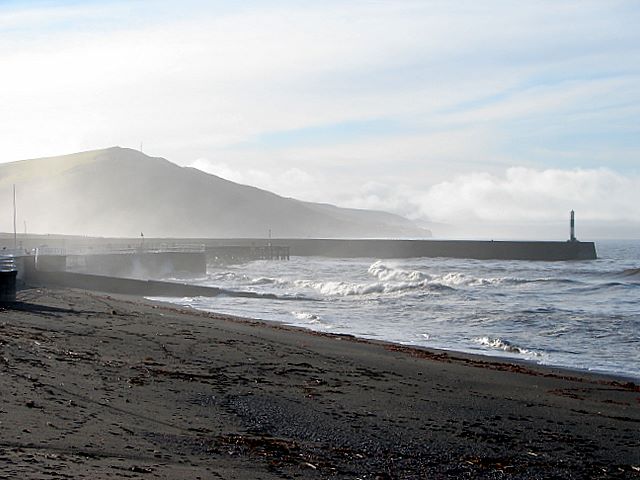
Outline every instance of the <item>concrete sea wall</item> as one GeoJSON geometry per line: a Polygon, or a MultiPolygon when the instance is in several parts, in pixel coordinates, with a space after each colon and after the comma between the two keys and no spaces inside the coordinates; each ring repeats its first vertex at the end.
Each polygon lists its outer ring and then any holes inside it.
{"type": "Polygon", "coordinates": [[[209,248],[226,245],[253,246],[271,244],[275,246],[289,246],[291,256],[320,256],[340,258],[370,257],[375,258],[449,257],[454,258],[517,260],[551,261],[572,260],[589,260],[597,258],[595,244],[591,242],[515,241],[478,241],[456,240],[399,240],[373,239],[369,240],[331,239],[212,239],[203,241],[209,248]]]}

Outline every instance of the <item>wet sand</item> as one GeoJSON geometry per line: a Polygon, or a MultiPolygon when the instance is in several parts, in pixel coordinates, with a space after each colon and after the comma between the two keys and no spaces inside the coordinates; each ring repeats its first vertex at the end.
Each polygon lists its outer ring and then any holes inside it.
{"type": "Polygon", "coordinates": [[[297,478],[640,478],[640,387],[628,380],[507,362],[490,358],[417,349],[341,336],[319,334],[288,327],[171,307],[129,298],[64,289],[28,289],[19,293],[20,303],[0,311],[0,478],[195,478],[250,479],[297,478]]]}

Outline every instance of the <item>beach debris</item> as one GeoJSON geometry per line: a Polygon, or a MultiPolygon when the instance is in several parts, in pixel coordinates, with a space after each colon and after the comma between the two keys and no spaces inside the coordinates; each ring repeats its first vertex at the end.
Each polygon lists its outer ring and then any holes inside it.
{"type": "Polygon", "coordinates": [[[134,386],[141,386],[145,384],[145,376],[141,374],[134,377],[129,378],[127,381],[130,386],[136,385],[134,386]]]}
{"type": "Polygon", "coordinates": [[[153,473],[153,469],[147,467],[133,466],[130,469],[130,471],[137,473],[153,473]]]}
{"type": "Polygon", "coordinates": [[[154,358],[150,357],[145,357],[142,362],[144,365],[155,366],[164,366],[164,364],[155,360],[154,358]]]}

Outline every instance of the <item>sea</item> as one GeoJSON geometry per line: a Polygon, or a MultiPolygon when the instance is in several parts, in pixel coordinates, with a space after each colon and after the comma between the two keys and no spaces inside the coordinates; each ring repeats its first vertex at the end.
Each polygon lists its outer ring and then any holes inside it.
{"type": "Polygon", "coordinates": [[[316,257],[292,257],[290,261],[252,261],[247,263],[219,266],[209,265],[206,278],[191,279],[190,283],[224,288],[232,292],[250,292],[273,295],[278,298],[241,298],[231,295],[208,298],[173,298],[168,301],[198,309],[287,324],[314,330],[439,349],[515,359],[546,365],[611,374],[636,380],[640,378],[640,241],[604,240],[596,243],[598,259],[589,261],[515,261],[436,258],[386,259],[369,258],[339,259],[316,257]]]}

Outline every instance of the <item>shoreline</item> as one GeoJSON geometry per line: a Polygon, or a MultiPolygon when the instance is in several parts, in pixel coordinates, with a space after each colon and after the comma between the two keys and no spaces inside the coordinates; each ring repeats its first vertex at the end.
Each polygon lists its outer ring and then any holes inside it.
{"type": "Polygon", "coordinates": [[[300,327],[216,314],[139,298],[65,289],[33,288],[19,292],[18,305],[0,310],[0,427],[0,476],[31,478],[60,478],[60,471],[72,478],[122,476],[133,478],[425,478],[640,478],[640,386],[620,377],[507,361],[494,357],[428,349],[304,329],[300,327]]]}
{"type": "Polygon", "coordinates": [[[110,295],[115,298],[130,299],[135,302],[137,300],[165,306],[179,311],[183,309],[191,312],[215,315],[221,315],[239,321],[258,322],[269,328],[288,328],[305,333],[330,337],[338,337],[375,344],[395,346],[436,354],[446,354],[455,359],[455,355],[465,361],[469,360],[480,362],[492,361],[496,363],[513,363],[525,367],[537,367],[541,369],[556,370],[567,376],[576,375],[598,376],[615,381],[629,382],[640,384],[640,373],[636,376],[629,374],[599,370],[595,370],[559,365],[538,363],[534,360],[513,356],[496,354],[492,352],[483,353],[418,345],[372,338],[345,333],[338,333],[318,330],[277,320],[271,320],[241,316],[204,309],[199,309],[190,305],[184,305],[146,297],[138,297],[130,295],[113,295],[106,293],[103,295],[110,295]]]}

